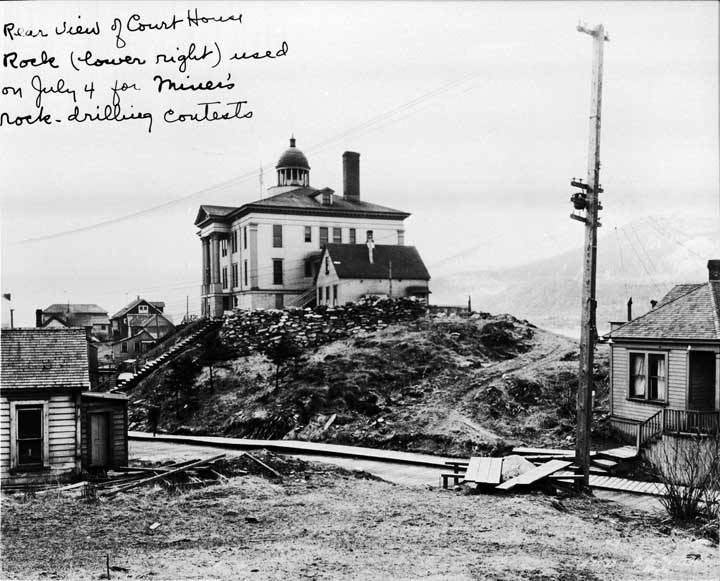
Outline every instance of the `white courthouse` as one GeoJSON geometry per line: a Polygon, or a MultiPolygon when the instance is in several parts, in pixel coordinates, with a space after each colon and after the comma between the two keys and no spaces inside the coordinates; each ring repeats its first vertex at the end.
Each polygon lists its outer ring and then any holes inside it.
{"type": "Polygon", "coordinates": [[[329,244],[349,244],[366,245],[368,241],[381,245],[404,246],[404,220],[411,214],[362,200],[360,194],[359,153],[349,152],[343,153],[343,195],[338,195],[330,188],[316,189],[310,185],[310,166],[306,157],[295,145],[295,138],[290,138],[290,145],[277,162],[277,185],[268,188],[268,197],[236,207],[201,205],[195,222],[202,245],[202,315],[216,317],[228,309],[282,308],[288,306],[304,306],[316,301],[315,280],[323,249],[329,244]]]}

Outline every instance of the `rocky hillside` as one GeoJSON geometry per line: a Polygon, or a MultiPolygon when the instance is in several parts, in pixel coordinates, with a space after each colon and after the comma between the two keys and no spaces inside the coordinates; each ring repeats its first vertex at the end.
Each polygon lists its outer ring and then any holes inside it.
{"type": "MultiPolygon", "coordinates": [[[[149,407],[160,407],[160,429],[172,432],[270,438],[293,438],[449,454],[496,450],[510,444],[570,445],[572,440],[577,366],[577,344],[507,315],[474,314],[470,319],[421,317],[389,324],[383,321],[377,330],[359,329],[318,346],[298,348],[290,333],[276,336],[275,347],[238,356],[228,329],[207,340],[206,344],[149,377],[132,393],[131,420],[135,428],[146,428],[149,407]]],[[[597,375],[600,405],[604,401],[606,360],[601,355],[597,375]]]]}

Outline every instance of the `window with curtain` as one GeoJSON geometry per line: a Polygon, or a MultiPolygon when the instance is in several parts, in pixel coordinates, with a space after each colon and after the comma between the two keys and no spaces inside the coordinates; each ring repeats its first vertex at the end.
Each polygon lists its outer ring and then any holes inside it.
{"type": "Polygon", "coordinates": [[[667,357],[665,353],[630,353],[630,398],[660,401],[665,401],[667,394],[667,357]]]}

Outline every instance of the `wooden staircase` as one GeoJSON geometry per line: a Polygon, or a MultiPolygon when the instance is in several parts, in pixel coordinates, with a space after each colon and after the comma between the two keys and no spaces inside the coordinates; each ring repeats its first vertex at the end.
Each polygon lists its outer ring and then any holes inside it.
{"type": "Polygon", "coordinates": [[[219,320],[206,320],[190,333],[179,341],[170,346],[156,358],[149,360],[130,377],[126,379],[118,381],[114,391],[121,391],[125,392],[131,389],[142,379],[154,371],[162,367],[178,356],[188,348],[197,344],[198,340],[208,333],[220,326],[223,322],[219,320]]]}

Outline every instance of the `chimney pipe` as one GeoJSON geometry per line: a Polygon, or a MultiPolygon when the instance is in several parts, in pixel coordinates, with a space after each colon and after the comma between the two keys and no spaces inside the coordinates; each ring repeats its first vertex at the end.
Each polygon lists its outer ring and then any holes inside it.
{"type": "Polygon", "coordinates": [[[43,323],[42,318],[43,310],[41,309],[36,309],[35,313],[36,315],[36,327],[39,328],[43,326],[42,323],[43,323]]]}
{"type": "Polygon", "coordinates": [[[651,309],[654,309],[656,306],[658,302],[658,301],[653,299],[653,300],[650,301],[651,307],[651,309]]]}
{"type": "Polygon", "coordinates": [[[717,282],[720,281],[720,259],[715,259],[713,260],[709,260],[707,264],[708,269],[709,281],[713,281],[717,282]]]}
{"type": "Polygon", "coordinates": [[[343,153],[343,195],[345,200],[353,202],[360,202],[360,197],[359,156],[361,154],[354,152],[347,151],[343,153]]]}
{"type": "Polygon", "coordinates": [[[632,319],[632,306],[633,302],[632,297],[629,297],[628,301],[627,302],[627,321],[631,321],[632,319]]]}

